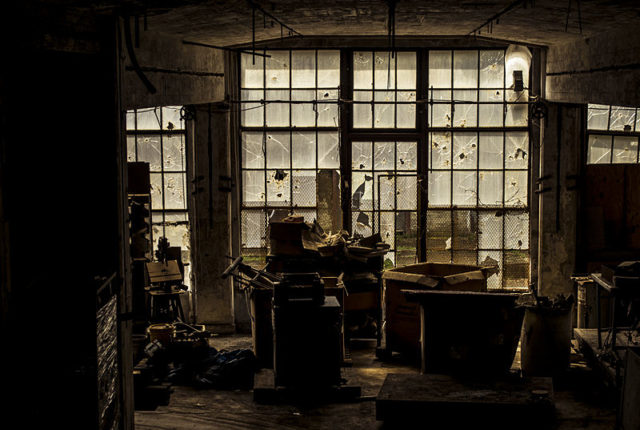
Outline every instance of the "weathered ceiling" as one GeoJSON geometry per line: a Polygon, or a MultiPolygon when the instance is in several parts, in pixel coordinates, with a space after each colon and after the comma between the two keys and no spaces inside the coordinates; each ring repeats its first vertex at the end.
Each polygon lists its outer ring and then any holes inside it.
{"type": "MultiPolygon", "coordinates": [[[[488,26],[482,27],[481,36],[544,45],[549,45],[626,27],[636,31],[640,18],[640,1],[634,0],[619,1],[603,0],[527,0],[520,2],[493,24],[491,33],[488,26]]],[[[181,0],[166,1],[149,0],[144,3],[149,7],[148,28],[194,41],[226,46],[248,43],[252,40],[252,4],[246,0],[224,1],[181,0]]],[[[289,26],[306,36],[386,36],[388,10],[386,0],[340,0],[315,1],[289,0],[255,0],[257,4],[289,26]]],[[[396,11],[396,36],[465,36],[496,14],[515,2],[511,0],[427,0],[420,1],[398,0],[396,11]]],[[[257,12],[255,37],[257,41],[279,38],[282,30],[277,23],[257,12]]]]}

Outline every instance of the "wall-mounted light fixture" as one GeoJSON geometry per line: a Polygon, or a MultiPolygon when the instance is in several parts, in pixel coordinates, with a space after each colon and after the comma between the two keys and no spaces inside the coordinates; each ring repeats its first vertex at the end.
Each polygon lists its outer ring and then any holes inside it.
{"type": "Polygon", "coordinates": [[[517,92],[520,92],[524,90],[524,87],[523,74],[522,70],[514,70],[513,73],[513,90],[517,92]]]}
{"type": "Polygon", "coordinates": [[[506,88],[519,92],[529,88],[529,73],[532,55],[527,47],[518,45],[509,45],[505,55],[506,79],[506,88]]]}

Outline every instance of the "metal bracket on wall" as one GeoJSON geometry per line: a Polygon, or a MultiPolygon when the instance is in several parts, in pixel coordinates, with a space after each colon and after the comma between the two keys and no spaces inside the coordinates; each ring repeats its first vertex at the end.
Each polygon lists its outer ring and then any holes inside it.
{"type": "Polygon", "coordinates": [[[543,187],[545,188],[535,190],[534,193],[537,194],[542,194],[552,190],[552,187],[543,187]]]}
{"type": "Polygon", "coordinates": [[[232,178],[229,176],[220,175],[219,178],[219,183],[218,190],[224,192],[231,192],[232,190],[233,185],[232,178]]]}

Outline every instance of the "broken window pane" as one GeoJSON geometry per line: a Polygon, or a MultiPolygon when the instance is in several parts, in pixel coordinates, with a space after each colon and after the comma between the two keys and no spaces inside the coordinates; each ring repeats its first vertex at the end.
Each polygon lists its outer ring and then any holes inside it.
{"type": "Polygon", "coordinates": [[[476,172],[454,171],[453,174],[453,200],[452,204],[455,206],[475,206],[477,202],[476,201],[477,192],[476,187],[476,172]]]}
{"type": "Polygon", "coordinates": [[[138,151],[137,156],[137,161],[142,162],[148,162],[150,166],[149,167],[151,172],[157,172],[161,171],[162,156],[161,149],[161,135],[137,135],[137,147],[138,151]]]}
{"type": "Polygon", "coordinates": [[[166,107],[162,107],[162,112],[163,130],[184,130],[184,121],[180,119],[181,106],[168,106],[166,107]]]}
{"type": "Polygon", "coordinates": [[[482,211],[478,213],[479,219],[479,249],[502,249],[503,227],[503,211],[494,211],[490,212],[482,211]]]}
{"type": "Polygon", "coordinates": [[[477,258],[476,252],[472,250],[454,250],[452,254],[453,254],[452,261],[455,264],[471,265],[475,265],[477,258]]]}
{"type": "Polygon", "coordinates": [[[451,78],[452,63],[451,62],[451,51],[429,51],[429,69],[428,82],[429,88],[451,88],[452,83],[451,78]]]}
{"type": "Polygon", "coordinates": [[[375,208],[377,210],[392,210],[396,208],[395,197],[395,182],[393,176],[385,175],[376,176],[376,183],[379,187],[379,191],[376,197],[380,199],[378,203],[375,208]]]}
{"type": "Polygon", "coordinates": [[[506,109],[505,126],[518,126],[523,127],[527,126],[528,122],[528,104],[512,104],[510,103],[506,105],[506,109]]]}
{"type": "Polygon", "coordinates": [[[319,88],[334,88],[340,85],[340,51],[317,50],[318,74],[318,82],[317,84],[319,88]]]}
{"type": "Polygon", "coordinates": [[[161,109],[157,107],[153,108],[136,109],[137,123],[137,130],[161,130],[161,109]]]}
{"type": "Polygon", "coordinates": [[[612,163],[636,163],[638,159],[638,138],[626,136],[614,136],[613,150],[612,163]]]}
{"type": "Polygon", "coordinates": [[[390,245],[391,249],[395,249],[395,212],[380,212],[380,234],[383,241],[384,242],[390,245]]]}
{"type": "MultiPolygon", "coordinates": [[[[451,211],[436,211],[432,210],[427,212],[427,250],[445,250],[451,248],[452,226],[451,211]]],[[[428,258],[427,261],[431,261],[428,258]]]]}
{"type": "Polygon", "coordinates": [[[417,210],[417,176],[407,176],[401,175],[396,177],[396,206],[398,210],[417,210]]]}
{"type": "Polygon", "coordinates": [[[366,212],[354,211],[352,215],[352,233],[363,237],[367,237],[373,234],[373,228],[372,224],[373,214],[370,212],[366,212]]]}
{"type": "Polygon", "coordinates": [[[267,160],[267,168],[286,168],[290,167],[290,137],[289,132],[273,132],[271,133],[267,133],[266,140],[267,160]]]}
{"type": "MultiPolygon", "coordinates": [[[[165,236],[168,240],[171,246],[179,246],[183,250],[188,250],[190,247],[189,238],[189,234],[188,225],[184,224],[169,224],[165,226],[165,236]]],[[[187,258],[187,262],[189,261],[187,258]]]]}
{"type": "Polygon", "coordinates": [[[129,162],[133,162],[137,161],[136,158],[136,136],[134,135],[127,135],[127,161],[129,162]]]}
{"type": "Polygon", "coordinates": [[[478,229],[478,221],[476,212],[464,210],[457,210],[453,212],[453,227],[452,248],[455,250],[473,250],[477,249],[477,238],[476,233],[478,229]]]}
{"type": "Polygon", "coordinates": [[[290,203],[291,185],[290,170],[278,169],[276,170],[269,170],[266,172],[267,178],[267,205],[280,205],[285,206],[290,203]]]}
{"type": "Polygon", "coordinates": [[[365,101],[369,102],[372,101],[373,93],[370,91],[354,91],[353,118],[353,124],[354,128],[371,128],[373,115],[372,112],[372,105],[369,103],[354,103],[358,101],[365,101]]]}
{"type": "Polygon", "coordinates": [[[503,198],[503,171],[479,171],[479,204],[482,206],[501,206],[503,198]]]}
{"type": "Polygon", "coordinates": [[[507,132],[505,141],[506,147],[505,167],[509,169],[526,169],[528,166],[528,153],[529,149],[528,132],[507,132]]]}
{"type": "Polygon", "coordinates": [[[461,133],[455,132],[454,138],[453,169],[475,169],[477,164],[477,133],[461,133]]]}
{"type": "Polygon", "coordinates": [[[372,161],[372,142],[352,142],[352,170],[370,170],[373,168],[372,161]]]}
{"type": "Polygon", "coordinates": [[[611,110],[610,125],[609,130],[620,131],[625,131],[629,132],[633,131],[634,127],[635,119],[635,108],[631,108],[616,106],[611,106],[611,110]]]}
{"type": "Polygon", "coordinates": [[[505,206],[520,207],[526,206],[527,202],[528,187],[527,176],[527,171],[505,171],[505,190],[504,194],[505,206]]]}
{"type": "Polygon", "coordinates": [[[318,222],[326,232],[336,232],[343,228],[342,211],[335,208],[341,208],[340,172],[336,170],[319,170],[317,176],[317,210],[318,222]]]}
{"type": "Polygon", "coordinates": [[[397,66],[397,89],[416,89],[416,52],[396,52],[397,66]]]}
{"type": "Polygon", "coordinates": [[[316,73],[316,64],[315,51],[311,50],[307,50],[303,51],[292,51],[292,65],[291,78],[292,82],[291,84],[292,88],[314,88],[316,83],[315,75],[316,73]]]}
{"type": "Polygon", "coordinates": [[[496,265],[498,268],[498,272],[489,276],[487,279],[487,288],[502,288],[502,252],[498,251],[483,251],[478,251],[478,265],[496,265]]]}
{"type": "Polygon", "coordinates": [[[391,89],[395,89],[395,57],[391,58],[391,52],[374,52],[374,88],[380,90],[391,89]]]}
{"type": "Polygon", "coordinates": [[[588,104],[588,129],[597,130],[608,130],[609,112],[609,105],[588,104]]]}
{"type": "Polygon", "coordinates": [[[530,266],[528,252],[526,251],[504,251],[504,271],[503,276],[505,288],[517,288],[526,289],[529,283],[529,270],[530,266]]]}
{"type": "Polygon", "coordinates": [[[339,168],[339,141],[337,132],[318,132],[318,168],[339,168]]]}
{"type": "Polygon", "coordinates": [[[163,210],[163,194],[162,175],[159,173],[151,173],[150,176],[151,189],[151,193],[152,209],[163,210]]]}
{"type": "Polygon", "coordinates": [[[368,172],[352,172],[352,209],[357,210],[373,210],[373,189],[374,185],[372,173],[368,172]]]}
{"type": "Polygon", "coordinates": [[[448,90],[434,90],[430,92],[430,100],[432,99],[435,103],[429,103],[428,107],[429,125],[433,127],[450,127],[452,123],[452,111],[451,104],[446,102],[451,102],[451,92],[448,90]]]}
{"type": "Polygon", "coordinates": [[[505,215],[505,249],[528,249],[529,245],[529,214],[526,212],[507,212],[505,215]]]}
{"type": "Polygon", "coordinates": [[[264,57],[258,56],[254,56],[250,54],[241,54],[241,88],[264,88],[264,74],[263,65],[264,57]],[[255,64],[253,63],[255,58],[255,64]]]}
{"type": "Polygon", "coordinates": [[[504,88],[504,51],[500,50],[480,50],[480,88],[504,88]]]}
{"type": "Polygon", "coordinates": [[[292,134],[292,159],[293,167],[298,168],[315,168],[316,164],[316,132],[298,132],[294,131],[292,134]]]}
{"type": "Polygon", "coordinates": [[[478,88],[478,51],[454,51],[453,56],[454,60],[453,65],[453,83],[454,88],[478,88]]]}
{"type": "Polygon", "coordinates": [[[430,171],[428,175],[428,198],[430,207],[445,206],[450,206],[451,202],[451,172],[443,171],[430,171]]]}
{"type": "Polygon", "coordinates": [[[395,166],[395,142],[374,142],[374,170],[393,170],[395,166]]]}
{"type": "Polygon", "coordinates": [[[587,164],[606,164],[611,162],[612,136],[594,135],[589,135],[588,149],[587,164]]]}
{"type": "Polygon", "coordinates": [[[454,105],[454,118],[453,127],[475,127],[477,122],[477,104],[463,104],[459,103],[454,105]]]}
{"type": "Polygon", "coordinates": [[[242,132],[242,168],[263,168],[265,161],[265,149],[263,140],[264,136],[262,132],[242,132]]]}
{"type": "MultiPolygon", "coordinates": [[[[291,105],[292,125],[294,127],[313,127],[316,123],[316,114],[313,103],[294,103],[291,105]]],[[[314,101],[316,94],[316,90],[292,90],[292,101],[314,101]]]]}
{"type": "Polygon", "coordinates": [[[282,103],[278,103],[274,101],[289,101],[289,90],[266,90],[266,100],[269,101],[266,106],[266,125],[270,127],[285,126],[289,126],[289,109],[290,105],[288,102],[282,103]]]}
{"type": "Polygon", "coordinates": [[[266,216],[264,211],[244,210],[242,213],[242,248],[261,248],[266,246],[266,216]]]}
{"type": "Polygon", "coordinates": [[[266,58],[266,88],[289,88],[289,51],[269,51],[266,53],[272,57],[266,58]]]}
{"type": "Polygon", "coordinates": [[[248,170],[243,171],[242,183],[243,205],[246,206],[260,206],[264,204],[265,200],[265,174],[263,170],[256,171],[248,170]]]}
{"type": "Polygon", "coordinates": [[[431,142],[430,163],[430,169],[451,169],[451,133],[430,133],[431,142]]]}
{"type": "Polygon", "coordinates": [[[503,169],[503,133],[489,132],[484,133],[480,133],[479,138],[479,165],[480,169],[503,169]]]}
{"type": "Polygon", "coordinates": [[[320,127],[338,127],[338,123],[339,113],[337,101],[338,99],[338,90],[317,90],[317,99],[319,102],[316,107],[317,111],[317,125],[320,127]],[[333,101],[330,103],[320,103],[325,100],[328,101],[333,101]]]}
{"type": "Polygon", "coordinates": [[[373,86],[373,52],[354,52],[353,57],[354,81],[354,89],[371,89],[373,86]]]}
{"type": "Polygon", "coordinates": [[[164,167],[165,171],[186,171],[186,156],[183,138],[185,137],[181,134],[163,135],[163,151],[164,167]]]}
{"type": "Polygon", "coordinates": [[[397,142],[396,167],[397,170],[417,170],[417,142],[397,142]]]}
{"type": "Polygon", "coordinates": [[[261,126],[264,124],[264,105],[261,101],[264,97],[263,90],[242,90],[241,93],[242,100],[258,100],[255,102],[243,102],[241,105],[241,124],[248,127],[261,126]]]}
{"type": "Polygon", "coordinates": [[[396,251],[397,265],[405,265],[417,263],[416,255],[416,251],[418,234],[417,213],[414,211],[403,211],[399,212],[396,212],[395,221],[395,247],[396,251]]]}
{"type": "Polygon", "coordinates": [[[293,205],[296,206],[316,206],[316,172],[313,170],[294,170],[293,173],[292,183],[293,205]]]}
{"type": "Polygon", "coordinates": [[[129,131],[134,131],[136,130],[135,117],[136,117],[135,110],[128,110],[126,113],[126,130],[129,131]]]}
{"type": "MultiPolygon", "coordinates": [[[[394,103],[374,103],[374,128],[390,128],[394,127],[394,103]]],[[[374,94],[375,101],[390,102],[395,102],[395,93],[392,91],[376,91],[374,94]]]]}
{"type": "MultiPolygon", "coordinates": [[[[416,116],[415,118],[416,106],[414,103],[409,104],[403,103],[397,103],[396,108],[397,128],[414,128],[416,125],[416,116]]],[[[397,102],[416,102],[416,97],[415,92],[398,91],[397,96],[397,102]]]]}

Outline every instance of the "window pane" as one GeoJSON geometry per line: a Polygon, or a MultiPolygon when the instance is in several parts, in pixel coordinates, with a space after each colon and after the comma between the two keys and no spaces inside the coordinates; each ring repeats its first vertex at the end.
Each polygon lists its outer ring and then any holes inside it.
{"type": "MultiPolygon", "coordinates": [[[[310,102],[311,103],[295,103],[291,105],[292,125],[294,127],[312,127],[316,125],[316,113],[314,110],[314,104],[310,102]]],[[[315,90],[292,90],[292,101],[311,101],[315,100],[316,92],[315,90]]]]}
{"type": "Polygon", "coordinates": [[[480,50],[480,88],[504,88],[504,51],[500,50],[480,50]]]}
{"type": "Polygon", "coordinates": [[[612,163],[636,163],[638,158],[638,140],[636,137],[620,136],[614,136],[613,150],[612,163]]]}
{"type": "Polygon", "coordinates": [[[373,86],[373,52],[354,52],[353,57],[354,81],[354,89],[371,89],[373,86]]]}
{"type": "Polygon", "coordinates": [[[451,172],[443,171],[431,171],[428,175],[428,193],[429,205],[430,207],[445,206],[450,206],[451,202],[451,172]]]}
{"type": "Polygon", "coordinates": [[[163,194],[162,175],[159,173],[151,173],[150,176],[151,187],[151,191],[152,209],[163,210],[163,194]]]}
{"type": "Polygon", "coordinates": [[[333,132],[318,132],[318,168],[339,168],[339,145],[338,134],[333,132]]]}
{"type": "Polygon", "coordinates": [[[242,248],[260,248],[266,246],[266,216],[264,211],[258,210],[244,210],[242,213],[242,248]]]}
{"type": "Polygon", "coordinates": [[[289,126],[289,108],[290,106],[288,102],[282,103],[276,103],[275,101],[289,101],[289,90],[266,90],[266,100],[271,102],[267,103],[266,108],[266,125],[270,127],[285,126],[289,126]]]}
{"type": "Polygon", "coordinates": [[[338,90],[317,90],[317,99],[319,102],[316,107],[317,111],[317,125],[320,127],[339,127],[339,115],[337,99],[338,101],[338,90]],[[320,103],[325,100],[333,102],[330,103],[320,103]]]}
{"type": "Polygon", "coordinates": [[[505,249],[528,249],[529,245],[529,214],[526,212],[507,212],[505,215],[505,249]]]}
{"type": "Polygon", "coordinates": [[[395,142],[374,142],[374,170],[394,170],[395,166],[395,142]]]}
{"type": "Polygon", "coordinates": [[[164,167],[165,171],[186,171],[186,158],[184,140],[184,136],[181,134],[163,135],[163,149],[164,167]]]}
{"type": "Polygon", "coordinates": [[[396,177],[396,206],[398,210],[417,210],[417,176],[407,176],[401,175],[396,177]]]}
{"type": "Polygon", "coordinates": [[[369,212],[354,211],[352,217],[352,231],[354,235],[358,235],[364,237],[370,236],[373,232],[372,221],[373,217],[373,213],[369,212]]]}
{"type": "Polygon", "coordinates": [[[454,135],[454,145],[453,168],[456,169],[475,169],[477,165],[477,133],[458,133],[457,131],[454,135]]]}
{"type": "Polygon", "coordinates": [[[262,132],[242,132],[242,168],[263,168],[265,161],[263,134],[262,132]]]}
{"type": "Polygon", "coordinates": [[[292,160],[294,168],[315,168],[316,164],[316,132],[293,132],[292,137],[292,160]]]}
{"type": "Polygon", "coordinates": [[[136,109],[137,121],[137,130],[161,130],[161,108],[146,108],[144,109],[136,109]]]}
{"type": "Polygon", "coordinates": [[[128,135],[127,138],[127,161],[129,162],[133,162],[137,161],[136,158],[136,139],[135,135],[128,135]]]}
{"type": "MultiPolygon", "coordinates": [[[[390,128],[394,127],[394,103],[376,103],[374,106],[374,128],[390,128]]],[[[391,91],[376,91],[374,94],[375,101],[391,102],[395,102],[395,93],[391,91]]]]}
{"type": "Polygon", "coordinates": [[[503,171],[479,171],[479,204],[482,206],[501,206],[503,198],[503,171]]]}
{"type": "Polygon", "coordinates": [[[286,206],[291,202],[291,175],[289,170],[277,169],[279,170],[267,170],[266,174],[267,176],[267,205],[286,206]]]}
{"type": "Polygon", "coordinates": [[[527,171],[505,171],[505,206],[521,207],[526,206],[527,202],[528,187],[527,176],[527,171]]]}
{"type": "Polygon", "coordinates": [[[590,164],[606,164],[611,162],[612,136],[593,135],[589,135],[587,163],[590,164]]]}
{"type": "Polygon", "coordinates": [[[430,133],[431,142],[430,163],[430,169],[451,169],[451,133],[430,133]]]}
{"type": "Polygon", "coordinates": [[[453,205],[462,206],[475,206],[477,202],[476,201],[477,192],[476,185],[476,172],[453,171],[453,205]]]}
{"type": "Polygon", "coordinates": [[[502,249],[503,227],[503,211],[495,211],[491,212],[481,211],[479,214],[479,249],[502,249]]]}
{"type": "Polygon", "coordinates": [[[289,87],[289,51],[267,51],[267,54],[272,57],[266,58],[266,88],[285,88],[289,87]]]}
{"type": "Polygon", "coordinates": [[[620,131],[625,131],[629,132],[633,131],[634,127],[635,119],[635,108],[631,108],[615,106],[611,106],[611,112],[610,125],[609,130],[620,131]]]}
{"type": "Polygon", "coordinates": [[[416,89],[416,52],[396,52],[397,64],[397,89],[416,89]]]}
{"type": "Polygon", "coordinates": [[[488,133],[480,133],[479,142],[479,167],[482,169],[503,169],[503,133],[493,133],[495,132],[488,133]]]}
{"type": "Polygon", "coordinates": [[[609,105],[588,104],[588,129],[597,130],[608,130],[609,112],[609,105]]]}
{"type": "Polygon", "coordinates": [[[264,57],[258,56],[254,56],[250,54],[241,54],[241,88],[264,88],[264,74],[263,67],[264,57]],[[255,58],[255,64],[253,63],[255,58]]]}
{"type": "Polygon", "coordinates": [[[373,168],[372,161],[372,142],[352,142],[352,170],[370,170],[373,168]]]}
{"type": "Polygon", "coordinates": [[[242,185],[243,205],[246,206],[260,206],[264,204],[265,200],[265,174],[263,170],[255,171],[249,171],[245,170],[243,173],[242,185]]]}
{"type": "Polygon", "coordinates": [[[271,133],[267,133],[266,143],[267,157],[267,168],[286,168],[290,167],[290,137],[289,132],[273,132],[271,133]]]}
{"type": "MultiPolygon", "coordinates": [[[[353,103],[353,124],[354,128],[371,128],[373,116],[372,111],[372,105],[369,103],[353,103]]],[[[373,92],[369,91],[354,91],[354,102],[361,101],[372,101],[373,92]]]]}
{"type": "Polygon", "coordinates": [[[373,210],[373,177],[371,172],[352,172],[352,209],[357,210],[373,210]]]}
{"type": "Polygon", "coordinates": [[[505,151],[506,149],[505,167],[509,169],[524,169],[528,167],[528,153],[529,149],[528,132],[508,132],[506,135],[506,140],[505,142],[506,146],[505,151]]]}
{"type": "Polygon", "coordinates": [[[478,88],[478,51],[454,51],[453,56],[454,60],[453,77],[454,88],[478,88]]]}
{"type": "Polygon", "coordinates": [[[518,126],[523,127],[527,126],[528,122],[528,104],[507,104],[506,109],[505,126],[518,126]]]}
{"type": "MultiPolygon", "coordinates": [[[[473,250],[477,249],[477,236],[478,224],[477,215],[475,211],[461,210],[457,210],[453,212],[453,233],[452,248],[455,250],[459,250],[463,249],[468,250],[473,250]]],[[[474,253],[473,261],[476,258],[474,253]]]]}
{"type": "MultiPolygon", "coordinates": [[[[452,232],[452,220],[450,211],[436,211],[432,210],[427,212],[427,249],[432,250],[445,250],[451,248],[452,232]]],[[[430,261],[428,257],[426,261],[430,261]]]]}
{"type": "MultiPolygon", "coordinates": [[[[415,128],[416,124],[416,104],[406,104],[400,103],[396,105],[396,113],[397,122],[396,126],[399,128],[415,128]]],[[[398,91],[397,96],[397,102],[416,102],[416,97],[415,92],[398,91]]]]}
{"type": "Polygon", "coordinates": [[[323,88],[334,88],[340,86],[340,51],[335,51],[319,50],[317,54],[318,58],[318,87],[323,88]]]}
{"type": "Polygon", "coordinates": [[[428,84],[430,88],[451,88],[451,69],[452,71],[451,55],[451,51],[429,51],[429,67],[428,84]]]}
{"type": "Polygon", "coordinates": [[[397,170],[417,170],[417,142],[397,142],[396,167],[397,170]]]}
{"type": "Polygon", "coordinates": [[[293,199],[293,206],[316,206],[316,172],[313,170],[293,170],[293,177],[292,189],[293,199]]]}
{"type": "Polygon", "coordinates": [[[138,152],[137,161],[150,163],[150,172],[157,172],[161,171],[162,156],[161,153],[161,135],[137,135],[137,142],[138,152]]]}
{"type": "Polygon", "coordinates": [[[487,288],[502,288],[502,252],[498,251],[478,251],[478,264],[488,264],[486,265],[495,264],[498,268],[498,272],[489,276],[487,279],[487,288]]]}
{"type": "Polygon", "coordinates": [[[376,175],[376,179],[375,183],[379,190],[375,196],[376,200],[379,199],[375,207],[376,210],[393,210],[396,208],[395,195],[395,183],[394,176],[386,175],[376,175]]]}
{"type": "Polygon", "coordinates": [[[316,64],[315,51],[292,51],[292,88],[314,88],[316,85],[316,64]]]}
{"type": "Polygon", "coordinates": [[[241,93],[242,100],[257,100],[257,102],[249,103],[244,101],[241,105],[241,121],[243,126],[251,127],[258,126],[262,126],[264,123],[264,104],[260,100],[264,99],[264,94],[263,90],[242,90],[241,93]]]}
{"type": "Polygon", "coordinates": [[[395,57],[391,58],[391,52],[374,52],[374,88],[380,90],[391,90],[395,89],[395,57]]]}

